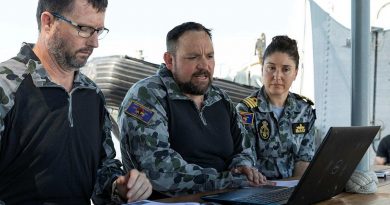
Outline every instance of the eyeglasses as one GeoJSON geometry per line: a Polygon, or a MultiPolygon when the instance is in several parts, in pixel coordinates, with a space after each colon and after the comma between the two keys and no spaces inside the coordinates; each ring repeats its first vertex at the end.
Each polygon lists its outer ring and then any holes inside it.
{"type": "Polygon", "coordinates": [[[89,38],[91,36],[96,32],[99,40],[104,38],[107,34],[109,31],[109,29],[102,27],[104,28],[100,28],[96,29],[92,27],[88,26],[82,26],[72,21],[57,13],[54,12],[50,14],[54,15],[53,16],[66,22],[70,24],[75,27],[78,31],[78,35],[81,37],[85,38],[89,38]]]}

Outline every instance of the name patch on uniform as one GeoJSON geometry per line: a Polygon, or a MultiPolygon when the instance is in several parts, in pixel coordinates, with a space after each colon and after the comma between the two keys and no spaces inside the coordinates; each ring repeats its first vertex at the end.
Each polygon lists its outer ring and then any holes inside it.
{"type": "Polygon", "coordinates": [[[259,137],[263,140],[268,140],[270,138],[271,128],[270,124],[267,120],[263,119],[263,121],[262,119],[258,125],[258,133],[259,137]]]}
{"type": "Polygon", "coordinates": [[[132,100],[130,104],[128,107],[125,112],[129,115],[145,123],[149,123],[152,118],[154,114],[154,112],[153,111],[138,103],[133,101],[132,100]]]}
{"type": "Polygon", "coordinates": [[[308,133],[309,129],[308,131],[309,123],[294,123],[293,122],[292,127],[293,134],[304,134],[308,133]]]}
{"type": "Polygon", "coordinates": [[[241,112],[239,113],[242,119],[243,124],[248,125],[248,124],[252,125],[253,123],[253,119],[254,115],[253,113],[245,112],[241,112]]]}

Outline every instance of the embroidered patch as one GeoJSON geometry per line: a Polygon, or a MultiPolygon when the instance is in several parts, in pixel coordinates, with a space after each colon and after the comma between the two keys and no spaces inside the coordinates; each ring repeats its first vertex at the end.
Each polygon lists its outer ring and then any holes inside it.
{"type": "Polygon", "coordinates": [[[248,97],[242,100],[247,106],[248,107],[252,109],[253,108],[257,107],[258,105],[257,98],[255,97],[248,97]]]}
{"type": "Polygon", "coordinates": [[[154,114],[154,112],[153,111],[138,103],[133,101],[132,100],[130,104],[128,107],[125,112],[128,114],[145,123],[148,124],[152,118],[154,114]]]}
{"type": "Polygon", "coordinates": [[[258,134],[260,138],[267,141],[270,137],[271,129],[270,123],[267,120],[263,119],[263,121],[262,119],[258,125],[258,134]]]}
{"type": "Polygon", "coordinates": [[[239,113],[242,119],[243,124],[248,125],[248,124],[252,125],[253,123],[253,119],[254,115],[253,113],[245,112],[241,112],[239,113]]]}
{"type": "Polygon", "coordinates": [[[308,133],[308,129],[309,123],[294,123],[293,122],[292,127],[293,134],[304,134],[308,133]]]}

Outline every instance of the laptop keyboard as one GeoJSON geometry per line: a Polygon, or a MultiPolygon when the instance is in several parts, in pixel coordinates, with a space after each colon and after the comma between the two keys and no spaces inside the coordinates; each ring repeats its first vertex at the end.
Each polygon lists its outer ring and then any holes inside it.
{"type": "Polygon", "coordinates": [[[277,202],[285,200],[289,200],[288,199],[291,195],[295,187],[290,187],[288,188],[275,190],[270,192],[264,193],[258,193],[248,196],[245,197],[245,199],[240,199],[240,201],[248,202],[250,203],[265,204],[277,202]]]}

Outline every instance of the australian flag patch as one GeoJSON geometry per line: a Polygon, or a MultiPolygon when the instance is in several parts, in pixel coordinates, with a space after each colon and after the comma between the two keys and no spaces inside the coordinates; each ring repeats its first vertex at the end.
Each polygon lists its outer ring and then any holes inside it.
{"type": "Polygon", "coordinates": [[[249,124],[252,125],[253,123],[253,119],[254,115],[253,113],[245,112],[241,112],[239,113],[242,119],[243,124],[247,124],[245,125],[249,124]]]}
{"type": "Polygon", "coordinates": [[[128,107],[125,112],[135,118],[147,124],[149,123],[152,118],[154,114],[155,113],[151,110],[140,104],[136,102],[132,101],[128,107]]]}

